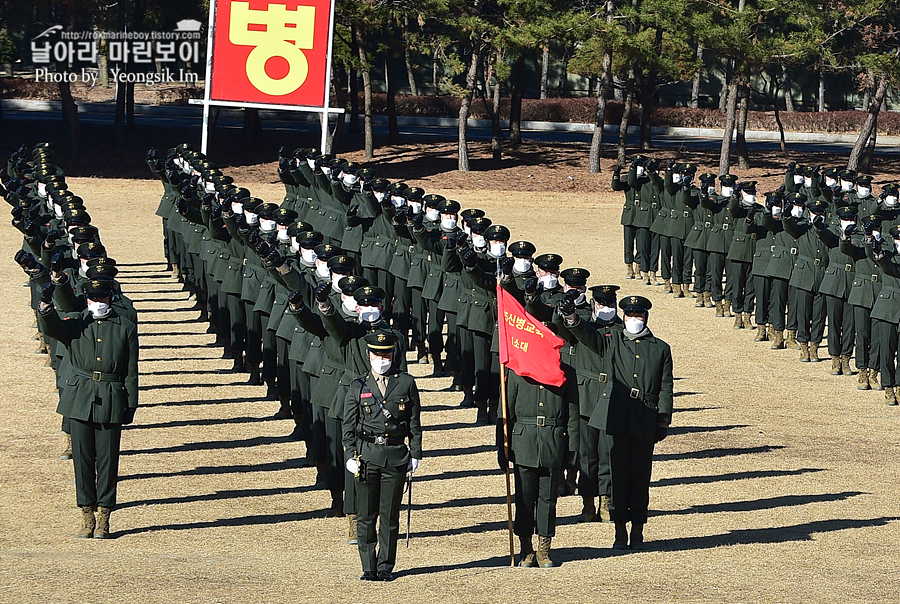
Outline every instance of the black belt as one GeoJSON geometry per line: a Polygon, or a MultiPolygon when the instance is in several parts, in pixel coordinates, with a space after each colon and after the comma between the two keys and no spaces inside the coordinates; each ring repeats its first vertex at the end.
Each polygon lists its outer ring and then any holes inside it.
{"type": "Polygon", "coordinates": [[[365,434],[361,434],[359,439],[369,443],[381,445],[399,445],[405,443],[405,437],[389,437],[378,435],[380,436],[373,436],[365,434]]]}
{"type": "Polygon", "coordinates": [[[125,380],[119,376],[115,374],[101,372],[97,371],[91,372],[74,367],[71,367],[71,372],[80,377],[88,378],[94,381],[105,382],[121,383],[125,380]]]}
{"type": "Polygon", "coordinates": [[[635,399],[640,399],[652,403],[658,403],[659,399],[658,395],[650,393],[646,393],[636,388],[631,388],[629,392],[629,397],[635,399]]]}
{"type": "Polygon", "coordinates": [[[853,269],[854,268],[852,264],[845,264],[844,270],[847,272],[851,272],[853,269]]]}
{"type": "Polygon", "coordinates": [[[538,416],[534,417],[516,417],[516,424],[533,425],[541,427],[553,427],[566,425],[561,419],[553,418],[548,418],[544,416],[538,416]]]}
{"type": "Polygon", "coordinates": [[[591,373],[586,371],[576,371],[576,375],[579,377],[582,377],[590,379],[595,379],[601,383],[606,383],[608,380],[608,374],[604,372],[595,373],[591,373]]]}

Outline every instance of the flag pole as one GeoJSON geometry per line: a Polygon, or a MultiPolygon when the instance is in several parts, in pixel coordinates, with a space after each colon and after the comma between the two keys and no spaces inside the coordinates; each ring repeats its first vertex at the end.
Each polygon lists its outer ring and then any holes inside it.
{"type": "MultiPolygon", "coordinates": [[[[507,400],[506,387],[506,364],[500,363],[500,406],[502,426],[504,457],[506,461],[504,469],[506,486],[506,496],[509,550],[511,567],[515,567],[514,540],[514,533],[512,513],[512,504],[509,456],[510,452],[509,444],[507,400]]],[[[500,280],[501,273],[500,264],[501,257],[497,257],[496,273],[498,293],[501,287],[500,280]]],[[[500,315],[500,309],[498,304],[498,332],[500,327],[500,322],[505,319],[500,315]]]]}

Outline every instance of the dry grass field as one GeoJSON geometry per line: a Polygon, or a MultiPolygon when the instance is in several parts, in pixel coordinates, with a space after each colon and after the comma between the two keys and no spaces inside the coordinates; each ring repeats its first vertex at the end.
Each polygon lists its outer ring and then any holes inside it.
{"type": "MultiPolygon", "coordinates": [[[[0,603],[98,603],[413,602],[446,604],[493,602],[662,602],[761,603],[897,602],[900,583],[896,565],[900,540],[900,409],[883,406],[880,392],[857,392],[855,378],[829,376],[830,364],[801,364],[794,350],[773,351],[713,312],[623,277],[618,194],[575,191],[437,190],[430,181],[422,186],[478,208],[542,250],[562,253],[566,265],[590,268],[590,283],[620,283],[624,293],[649,295],[654,304],[648,326],[671,344],[675,361],[676,412],[670,437],[656,447],[647,552],[612,552],[612,524],[579,524],[580,497],[561,498],[553,569],[508,568],[504,480],[496,465],[492,428],[474,427],[474,410],[458,409],[461,394],[441,392],[450,379],[422,378],[425,457],[414,484],[413,537],[410,549],[400,546],[395,583],[362,583],[356,548],[345,544],[346,521],[324,517],[328,492],[312,489],[315,470],[302,466],[304,446],[286,439],[290,423],[270,419],[278,404],[263,400],[264,388],[241,384],[247,377],[224,372],[232,363],[223,359],[178,284],[165,270],[156,208],[162,187],[154,181],[70,178],[69,188],[83,197],[109,251],[122,265],[121,282],[139,310],[141,338],[141,409],[123,436],[118,509],[111,518],[116,539],[101,541],[73,539],[81,515],[75,505],[72,463],[57,459],[62,447],[52,372],[37,353],[24,275],[11,259],[22,238],[10,225],[0,229],[0,296],[6,320],[0,324],[0,393],[0,603]]],[[[280,201],[283,193],[269,173],[258,180],[237,179],[263,199],[280,201]]],[[[414,375],[428,375],[431,367],[412,365],[414,375]]]]}

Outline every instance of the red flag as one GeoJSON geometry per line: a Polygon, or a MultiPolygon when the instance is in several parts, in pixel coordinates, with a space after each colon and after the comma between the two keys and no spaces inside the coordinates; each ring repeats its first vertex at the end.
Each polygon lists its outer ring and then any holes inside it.
{"type": "Polygon", "coordinates": [[[519,376],[529,377],[543,384],[561,387],[565,380],[564,374],[561,368],[559,351],[565,342],[526,311],[518,301],[498,284],[497,289],[499,332],[499,347],[500,363],[506,365],[519,376]]]}

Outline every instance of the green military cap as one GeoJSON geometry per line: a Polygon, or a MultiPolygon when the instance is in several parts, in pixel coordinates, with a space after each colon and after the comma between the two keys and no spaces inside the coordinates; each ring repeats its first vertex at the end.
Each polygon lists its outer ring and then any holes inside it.
{"type": "Polygon", "coordinates": [[[815,199],[807,202],[806,207],[809,211],[813,213],[820,212],[826,212],[828,208],[828,204],[826,201],[819,199],[815,199]]]}
{"type": "Polygon", "coordinates": [[[391,332],[381,331],[377,331],[363,336],[369,350],[378,353],[384,353],[393,351],[399,340],[395,334],[391,332]]]}
{"type": "Polygon", "coordinates": [[[88,298],[101,297],[105,297],[111,294],[115,283],[109,279],[94,279],[85,283],[84,288],[84,292],[88,298]]]}
{"type": "Polygon", "coordinates": [[[48,150],[52,150],[53,146],[51,142],[47,141],[43,141],[35,144],[33,148],[33,151],[43,149],[48,150]]]}
{"type": "Polygon", "coordinates": [[[621,288],[615,285],[598,285],[588,288],[592,295],[594,300],[601,302],[615,301],[617,296],[616,292],[621,288]]]}
{"type": "Polygon", "coordinates": [[[253,214],[258,214],[258,208],[265,204],[261,199],[254,197],[246,197],[243,201],[243,209],[245,212],[249,212],[253,214]]]}
{"type": "Polygon", "coordinates": [[[775,191],[771,191],[764,193],[766,199],[766,203],[769,207],[776,206],[782,206],[784,201],[783,197],[783,193],[777,190],[775,191]]]}
{"type": "Polygon", "coordinates": [[[897,182],[888,182],[883,185],[882,189],[884,193],[891,192],[897,192],[900,187],[897,182]]]}
{"type": "Polygon", "coordinates": [[[102,256],[88,259],[86,263],[88,267],[109,266],[116,266],[116,261],[112,257],[102,256]]]}
{"type": "Polygon", "coordinates": [[[65,222],[67,226],[80,225],[87,225],[91,223],[91,218],[87,211],[83,209],[74,208],[66,212],[65,222]]]}
{"type": "Polygon", "coordinates": [[[422,200],[425,194],[425,189],[418,187],[413,187],[406,190],[406,194],[405,195],[408,200],[418,201],[422,200]]]}
{"type": "Polygon", "coordinates": [[[511,234],[508,228],[502,225],[493,224],[483,232],[486,240],[504,241],[505,242],[509,240],[511,236],[511,234]]]}
{"type": "Polygon", "coordinates": [[[60,179],[48,179],[46,186],[48,193],[60,192],[65,191],[68,187],[64,180],[60,179]]]}
{"type": "Polygon", "coordinates": [[[278,205],[274,203],[270,202],[260,204],[256,209],[256,212],[260,218],[269,219],[274,219],[275,212],[280,209],[278,205]]]}
{"type": "Polygon", "coordinates": [[[458,213],[461,219],[467,222],[471,219],[485,216],[485,212],[479,209],[468,208],[458,213]]]}
{"type": "Polygon", "coordinates": [[[95,226],[86,224],[78,226],[71,229],[70,233],[73,243],[78,244],[93,241],[98,235],[99,231],[95,226]]]}
{"type": "Polygon", "coordinates": [[[839,176],[840,169],[835,167],[829,167],[822,171],[822,175],[837,180],[839,176]]]}
{"type": "Polygon", "coordinates": [[[189,143],[180,143],[174,148],[177,153],[182,153],[190,151],[193,151],[193,146],[189,143]]]}
{"type": "Polygon", "coordinates": [[[639,164],[643,164],[647,162],[650,158],[646,156],[638,154],[638,155],[633,156],[631,160],[634,163],[639,164]]]}
{"type": "Polygon", "coordinates": [[[229,175],[225,175],[220,172],[215,174],[210,175],[207,179],[213,182],[217,186],[223,187],[234,183],[234,179],[229,175]]]}
{"type": "Polygon", "coordinates": [[[680,173],[685,174],[695,174],[697,171],[697,165],[690,163],[683,163],[681,167],[680,173]]]}
{"type": "Polygon", "coordinates": [[[863,222],[870,222],[874,224],[879,225],[883,222],[883,218],[879,213],[874,213],[870,215],[863,218],[863,222]]]}
{"type": "Polygon", "coordinates": [[[483,216],[479,216],[481,217],[472,218],[467,221],[467,224],[472,232],[477,233],[483,233],[491,226],[492,222],[489,218],[483,216]]]}
{"type": "Polygon", "coordinates": [[[837,173],[838,179],[850,182],[854,180],[856,176],[855,170],[843,169],[837,173]]]}
{"type": "Polygon", "coordinates": [[[432,194],[425,194],[422,199],[423,205],[427,208],[433,208],[437,209],[446,199],[445,197],[439,194],[432,194]]]}
{"type": "Polygon", "coordinates": [[[619,307],[626,312],[634,312],[632,311],[643,312],[647,311],[652,308],[652,304],[648,298],[641,296],[626,296],[619,303],[619,307]]]}
{"type": "Polygon", "coordinates": [[[367,285],[357,288],[353,295],[358,304],[365,305],[368,303],[380,304],[384,299],[386,295],[384,290],[378,286],[367,285]]]}
{"type": "Polygon", "coordinates": [[[296,159],[305,159],[309,148],[299,147],[293,151],[292,156],[296,159]]]}
{"type": "Polygon", "coordinates": [[[872,176],[864,174],[856,175],[855,184],[869,187],[872,182],[872,176]]]}
{"type": "Polygon", "coordinates": [[[837,209],[837,214],[840,220],[852,220],[857,218],[857,212],[850,206],[845,206],[837,209]]]}
{"type": "Polygon", "coordinates": [[[756,193],[756,187],[757,181],[749,180],[751,181],[742,181],[738,186],[739,189],[748,193],[756,193]]]}
{"type": "Polygon", "coordinates": [[[273,218],[278,225],[286,226],[290,225],[296,221],[298,217],[298,213],[296,211],[286,208],[278,208],[273,214],[273,218]]]}
{"type": "Polygon", "coordinates": [[[381,178],[377,178],[372,181],[372,187],[373,191],[386,192],[391,183],[388,179],[381,178]]]}
{"type": "Polygon", "coordinates": [[[247,205],[247,202],[243,200],[251,198],[250,191],[243,187],[235,188],[230,194],[236,201],[240,201],[243,205],[247,205]]]}
{"type": "Polygon", "coordinates": [[[794,205],[805,206],[807,201],[807,195],[797,192],[791,193],[785,196],[785,201],[794,205]]]}
{"type": "Polygon", "coordinates": [[[330,154],[321,154],[315,158],[315,163],[316,167],[329,166],[330,168],[331,163],[334,159],[334,156],[330,154]]]}
{"type": "Polygon", "coordinates": [[[361,287],[369,285],[368,280],[361,276],[350,275],[342,278],[338,282],[338,287],[343,295],[353,296],[354,292],[361,287]]]}
{"type": "Polygon", "coordinates": [[[733,188],[737,182],[737,176],[732,174],[726,174],[719,177],[719,180],[722,186],[732,187],[733,188]]]}
{"type": "Polygon", "coordinates": [[[224,199],[234,195],[238,190],[236,186],[232,184],[225,184],[223,185],[215,185],[215,187],[220,196],[224,199]]]}
{"type": "Polygon", "coordinates": [[[572,287],[580,287],[586,285],[587,280],[590,276],[590,272],[586,269],[578,267],[570,268],[561,271],[559,276],[564,280],[566,285],[572,287]]]}
{"type": "Polygon", "coordinates": [[[531,243],[527,241],[518,241],[509,245],[507,249],[513,257],[520,258],[524,258],[531,257],[536,251],[536,247],[531,243]]]}
{"type": "Polygon", "coordinates": [[[324,261],[327,261],[331,258],[340,254],[341,250],[336,246],[329,244],[320,244],[314,248],[317,259],[324,261]]]}
{"type": "Polygon", "coordinates": [[[103,265],[89,266],[85,273],[88,279],[93,280],[113,280],[118,273],[117,267],[111,264],[105,264],[103,265]]]}
{"type": "Polygon", "coordinates": [[[717,175],[713,173],[704,173],[699,176],[698,180],[706,183],[713,182],[717,179],[717,175]]]}
{"type": "Polygon", "coordinates": [[[375,178],[375,173],[371,168],[363,167],[358,169],[356,173],[359,179],[365,181],[370,181],[375,178]]]}
{"type": "Polygon", "coordinates": [[[349,256],[343,255],[336,255],[327,260],[327,267],[333,272],[344,274],[344,272],[350,273],[355,269],[357,264],[355,259],[349,256]]]}
{"type": "Polygon", "coordinates": [[[437,208],[440,214],[459,214],[461,208],[460,203],[454,200],[444,200],[438,204],[437,208]]]}
{"type": "Polygon", "coordinates": [[[72,192],[66,189],[52,189],[48,187],[48,193],[52,200],[56,203],[63,205],[63,202],[67,200],[75,199],[76,197],[72,192]]]}
{"type": "Polygon", "coordinates": [[[342,165],[341,171],[346,174],[357,174],[361,168],[360,164],[353,162],[348,161],[342,165]]]}
{"type": "Polygon", "coordinates": [[[91,241],[79,245],[76,249],[78,256],[82,258],[89,258],[103,256],[107,253],[104,246],[96,242],[91,241]]]}
{"type": "Polygon", "coordinates": [[[287,231],[289,236],[293,236],[298,237],[299,242],[299,236],[301,233],[313,231],[314,229],[310,224],[303,221],[298,221],[293,223],[288,227],[287,231]]]}
{"type": "Polygon", "coordinates": [[[561,264],[563,260],[562,256],[552,253],[548,253],[537,256],[534,260],[534,264],[542,270],[552,272],[559,272],[561,264]]]}
{"type": "Polygon", "coordinates": [[[309,231],[302,232],[297,235],[297,240],[299,247],[307,249],[315,249],[325,239],[322,233],[312,230],[307,230],[309,231]]]}
{"type": "Polygon", "coordinates": [[[406,191],[408,190],[408,186],[402,182],[396,182],[389,185],[388,189],[387,189],[391,196],[396,196],[405,197],[406,191]]]}
{"type": "Polygon", "coordinates": [[[329,164],[335,172],[343,171],[344,166],[349,165],[349,161],[343,158],[338,158],[336,157],[329,162],[329,164]]]}
{"type": "Polygon", "coordinates": [[[322,156],[321,152],[315,148],[307,148],[305,153],[305,157],[310,160],[316,160],[322,156]]]}

